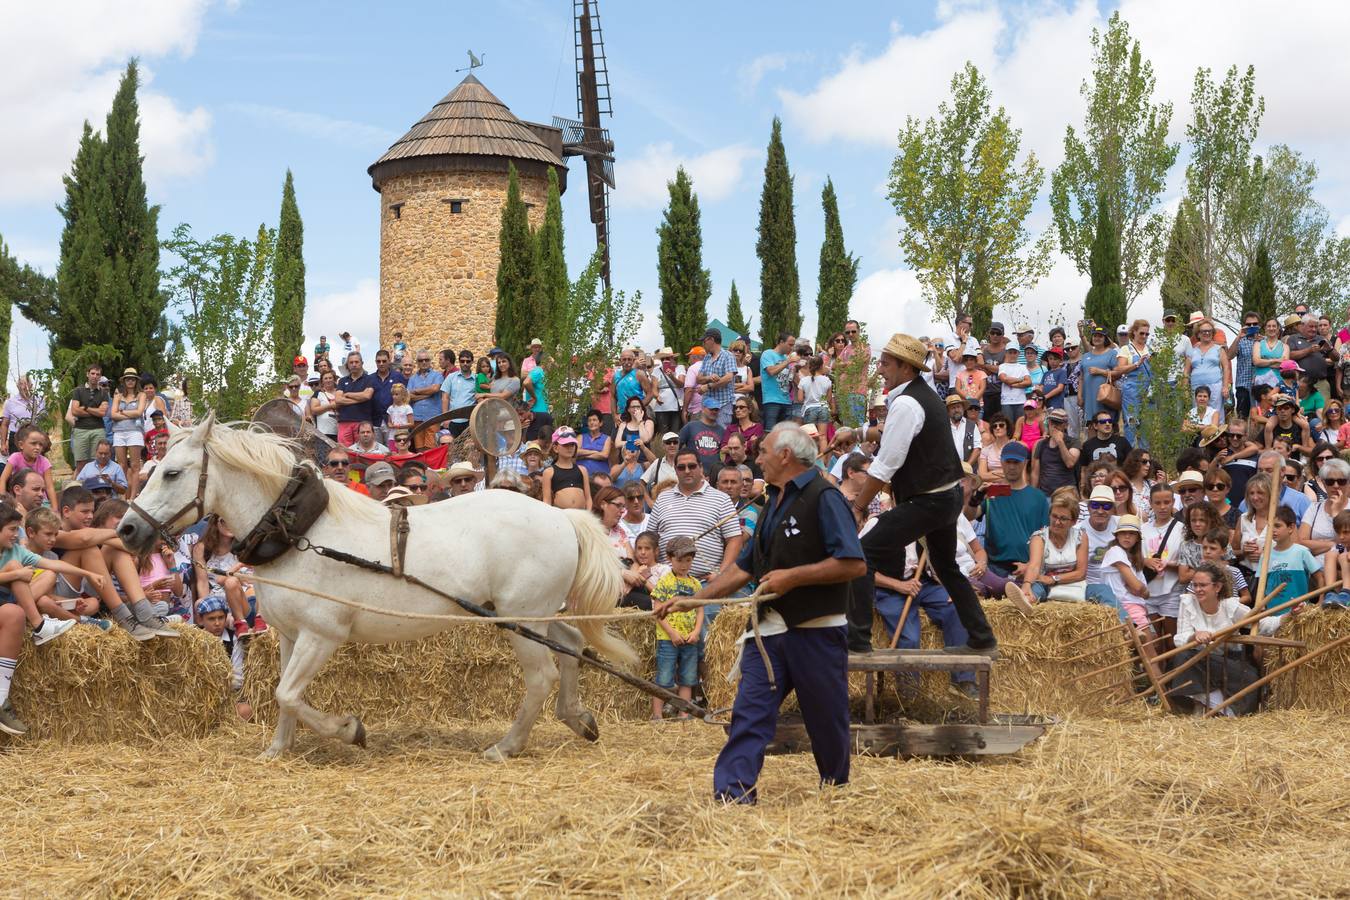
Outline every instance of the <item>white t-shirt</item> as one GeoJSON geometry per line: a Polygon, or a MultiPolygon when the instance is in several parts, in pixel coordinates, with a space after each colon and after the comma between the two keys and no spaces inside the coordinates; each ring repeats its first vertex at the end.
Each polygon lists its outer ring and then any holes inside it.
{"type": "Polygon", "coordinates": [[[662,370],[655,370],[654,376],[657,387],[657,396],[656,401],[651,407],[651,412],[673,412],[678,411],[684,383],[683,376],[677,371],[668,374],[662,370]]]}
{"type": "MultiPolygon", "coordinates": [[[[1178,522],[1172,528],[1161,554],[1157,553],[1171,522],[1158,527],[1150,520],[1142,525],[1142,533],[1144,544],[1143,550],[1146,558],[1158,555],[1165,563],[1175,554],[1182,543],[1184,532],[1184,526],[1178,522]]],[[[1149,595],[1154,598],[1168,595],[1175,591],[1179,578],[1175,569],[1164,569],[1160,575],[1149,582],[1149,595]]]]}
{"type": "MultiPolygon", "coordinates": [[[[1310,539],[1336,542],[1336,535],[1332,516],[1325,506],[1331,501],[1320,501],[1309,505],[1301,520],[1300,525],[1306,524],[1311,526],[1310,539]]],[[[1324,563],[1326,554],[1322,553],[1314,556],[1320,566],[1324,563]]]]}
{"type": "Polygon", "coordinates": [[[625,533],[630,545],[633,545],[639,535],[648,529],[649,516],[644,516],[641,522],[635,523],[628,521],[626,517],[620,518],[618,525],[625,533]]]}
{"type": "Polygon", "coordinates": [[[953,334],[947,339],[946,346],[948,354],[949,386],[954,392],[957,384],[957,375],[964,367],[962,360],[963,355],[967,353],[973,353],[979,356],[981,352],[981,343],[972,336],[968,337],[963,344],[957,335],[953,334]],[[950,356],[953,351],[956,355],[956,359],[952,360],[950,356]]]}
{"type": "Polygon", "coordinates": [[[1101,564],[1101,583],[1105,585],[1111,590],[1118,601],[1125,602],[1143,603],[1147,598],[1134,595],[1126,586],[1122,575],[1116,567],[1115,563],[1124,563],[1128,566],[1139,581],[1144,582],[1143,572],[1133,568],[1126,552],[1122,547],[1113,546],[1108,548],[1101,564]]]}
{"type": "Polygon", "coordinates": [[[832,383],[829,377],[823,375],[811,376],[802,376],[799,382],[799,386],[803,393],[803,409],[821,406],[830,388],[832,383]]]}
{"type": "MultiPolygon", "coordinates": [[[[1015,405],[1020,409],[1027,399],[1026,387],[1014,387],[1000,381],[1001,389],[1000,403],[1006,406],[1015,405]]],[[[1029,377],[1030,373],[1027,367],[1021,363],[1005,363],[999,365],[998,371],[1001,376],[1006,375],[1016,381],[1029,377]]]]}
{"type": "Polygon", "coordinates": [[[963,575],[969,578],[975,567],[976,563],[969,546],[976,538],[974,527],[965,516],[961,514],[957,520],[957,535],[956,560],[963,575]]]}
{"type": "Polygon", "coordinates": [[[411,406],[407,404],[401,405],[391,405],[386,410],[386,422],[387,426],[392,428],[405,427],[410,427],[413,423],[413,411],[411,406]]]}
{"type": "Polygon", "coordinates": [[[1088,542],[1088,557],[1086,581],[1090,585],[1103,583],[1102,574],[1102,562],[1108,546],[1113,541],[1118,517],[1112,516],[1105,529],[1101,531],[1095,530],[1089,522],[1084,522],[1080,527],[1088,542]]]}

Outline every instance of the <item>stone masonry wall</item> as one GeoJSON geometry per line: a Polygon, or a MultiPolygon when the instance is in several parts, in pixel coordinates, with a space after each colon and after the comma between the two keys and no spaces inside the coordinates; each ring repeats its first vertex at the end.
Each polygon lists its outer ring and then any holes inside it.
{"type": "MultiPolygon", "coordinates": [[[[440,172],[397,176],[383,183],[380,200],[381,228],[380,269],[380,347],[390,347],[394,330],[400,330],[411,351],[470,348],[479,356],[493,346],[500,222],[507,191],[507,174],[488,172],[456,173],[440,172]],[[463,200],[462,213],[452,213],[449,200],[463,200]],[[397,217],[391,207],[401,204],[397,217]]],[[[539,227],[545,213],[547,179],[521,176],[520,183],[532,227],[539,227]]]]}

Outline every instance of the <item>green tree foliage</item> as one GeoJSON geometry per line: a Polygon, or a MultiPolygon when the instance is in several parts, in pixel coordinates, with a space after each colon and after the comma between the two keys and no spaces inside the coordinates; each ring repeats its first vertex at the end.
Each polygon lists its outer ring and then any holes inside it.
{"type": "MultiPolygon", "coordinates": [[[[733,278],[727,304],[726,323],[728,327],[739,335],[749,335],[749,323],[745,318],[736,284],[733,278]]],[[[675,348],[677,352],[684,352],[679,348],[675,348]]]]}
{"type": "Polygon", "coordinates": [[[1091,282],[1085,301],[1085,312],[1087,319],[1108,326],[1108,333],[1114,332],[1114,326],[1124,323],[1127,312],[1125,295],[1121,282],[1120,240],[1111,217],[1109,201],[1103,196],[1098,203],[1096,234],[1092,242],[1089,267],[1091,282]]]}
{"type": "Polygon", "coordinates": [[[566,328],[562,318],[566,314],[568,293],[570,289],[564,253],[564,234],[559,184],[556,171],[550,167],[544,220],[535,234],[534,291],[535,297],[532,307],[540,317],[530,338],[540,336],[547,353],[556,353],[556,336],[566,328]]]}
{"type": "Polygon", "coordinates": [[[189,226],[181,223],[164,246],[178,261],[166,274],[169,294],[182,323],[182,333],[189,347],[181,363],[194,391],[193,401],[201,408],[214,409],[220,418],[230,420],[246,418],[275,382],[272,371],[273,351],[271,320],[276,232],[261,224],[253,241],[223,233],[203,242],[194,237],[189,226]]]}
{"type": "Polygon", "coordinates": [[[1175,461],[1182,449],[1191,445],[1195,435],[1183,431],[1177,424],[1185,420],[1193,400],[1183,379],[1179,377],[1182,364],[1176,353],[1178,331],[1159,328],[1154,331],[1150,344],[1150,363],[1153,376],[1145,399],[1140,408],[1139,443],[1151,451],[1153,458],[1161,463],[1166,471],[1175,473],[1175,461]]]}
{"type": "Polygon", "coordinates": [[[1047,273],[1051,239],[1049,234],[1032,244],[1024,224],[1044,178],[1043,170],[1031,152],[1019,167],[1016,162],[1021,136],[1002,107],[990,114],[990,91],[976,67],[969,63],[952,78],[952,98],[939,105],[938,115],[923,122],[909,117],[899,137],[899,151],[891,170],[889,196],[902,220],[900,246],[910,267],[915,270],[926,300],[940,317],[953,320],[961,314],[971,314],[977,335],[987,329],[995,305],[1011,302],[1047,273]]]}
{"type": "Polygon", "coordinates": [[[1192,266],[1201,281],[1204,313],[1214,314],[1216,283],[1220,276],[1226,221],[1236,213],[1240,218],[1245,184],[1249,179],[1250,149],[1264,111],[1264,100],[1255,93],[1254,67],[1249,66],[1241,79],[1236,66],[1230,68],[1221,84],[1211,81],[1209,68],[1197,69],[1191,97],[1193,119],[1186,129],[1191,146],[1190,159],[1186,172],[1187,198],[1195,212],[1195,240],[1190,243],[1192,266]]]}
{"type": "Polygon", "coordinates": [[[1131,40],[1128,24],[1115,12],[1104,34],[1093,29],[1094,67],[1091,81],[1084,81],[1080,92],[1088,104],[1081,137],[1071,125],[1066,128],[1064,161],[1051,177],[1050,204],[1061,251],[1073,259],[1080,273],[1091,274],[1091,257],[1100,201],[1104,199],[1118,235],[1121,285],[1127,308],[1159,272],[1167,229],[1166,217],[1157,207],[1168,173],[1178,156],[1179,144],[1167,140],[1173,105],[1152,102],[1156,81],[1151,63],[1142,57],[1138,40],[1131,40]]]}
{"type": "Polygon", "coordinates": [[[1244,279],[1241,297],[1241,303],[1244,311],[1250,310],[1259,314],[1263,322],[1278,315],[1276,296],[1276,286],[1271,266],[1270,254],[1264,244],[1258,247],[1244,279]]]}
{"type": "Polygon", "coordinates": [[[601,387],[606,370],[612,363],[616,347],[631,345],[642,319],[640,291],[629,297],[623,292],[604,287],[600,279],[603,262],[601,251],[597,249],[587,266],[570,286],[566,299],[563,331],[557,336],[557,345],[564,349],[554,356],[545,358],[549,392],[555,422],[577,424],[583,412],[591,407],[593,394],[601,387]]]}
{"type": "Polygon", "coordinates": [[[522,359],[532,335],[527,332],[539,325],[540,319],[531,317],[534,294],[534,239],[528,222],[527,209],[521,195],[518,173],[513,165],[509,165],[507,198],[502,213],[499,239],[500,257],[497,275],[497,296],[495,334],[495,344],[504,349],[515,359],[522,359]]]}
{"type": "Polygon", "coordinates": [[[140,153],[137,92],[139,71],[134,60],[127,66],[106,121],[106,140],[86,125],[70,176],[66,176],[66,202],[60,209],[65,219],[57,278],[58,297],[51,336],[53,348],[78,349],[91,343],[107,343],[117,348],[115,357],[103,362],[114,367],[129,365],[149,371],[161,362],[168,330],[164,315],[166,301],[159,284],[158,206],[148,206],[140,153]]]}
{"type": "Polygon", "coordinates": [[[833,333],[841,331],[848,317],[849,306],[857,281],[859,259],[846,250],[836,194],[829,177],[822,191],[822,205],[824,213],[825,232],[820,254],[817,306],[818,321],[816,343],[822,346],[833,333]]]}
{"type": "Polygon", "coordinates": [[[781,132],[781,121],[776,116],[773,121],[764,174],[756,250],[761,265],[760,340],[766,346],[773,344],[779,332],[788,331],[795,335],[800,332],[802,317],[800,306],[800,289],[796,255],[796,237],[793,198],[793,178],[790,173],[781,132]]]}
{"type": "Polygon", "coordinates": [[[1199,256],[1193,242],[1198,240],[1195,230],[1195,213],[1188,200],[1183,199],[1174,218],[1166,252],[1164,257],[1163,280],[1161,288],[1162,305],[1165,312],[1174,314],[1182,321],[1186,321],[1192,311],[1203,310],[1203,282],[1194,266],[1199,256]]]}
{"type": "Polygon", "coordinates": [[[13,311],[15,307],[26,314],[29,309],[52,309],[55,302],[55,281],[27,264],[21,264],[10,252],[0,235],[0,385],[6,385],[8,380],[9,342],[13,311]]]}
{"type": "Polygon", "coordinates": [[[658,230],[658,281],[661,293],[660,304],[660,320],[664,342],[678,352],[698,344],[708,322],[707,301],[711,293],[711,280],[709,271],[703,267],[702,252],[701,215],[697,197],[692,188],[692,183],[684,168],[680,166],[673,181],[668,182],[669,202],[658,230]]]}
{"type": "Polygon", "coordinates": [[[303,224],[296,200],[292,173],[288,168],[284,182],[273,264],[272,331],[274,366],[277,379],[283,380],[291,375],[293,359],[301,350],[304,339],[305,279],[305,265],[303,257],[303,224]]]}

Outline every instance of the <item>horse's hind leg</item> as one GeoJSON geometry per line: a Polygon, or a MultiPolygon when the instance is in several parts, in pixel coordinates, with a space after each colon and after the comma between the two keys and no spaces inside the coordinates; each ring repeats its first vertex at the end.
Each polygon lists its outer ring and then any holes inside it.
{"type": "MultiPolygon", "coordinates": [[[[577,734],[589,741],[598,740],[599,730],[595,718],[582,706],[578,684],[580,664],[576,658],[565,654],[554,653],[560,672],[560,680],[556,706],[556,715],[577,734]]],[[[579,652],[583,645],[582,635],[575,627],[562,623],[550,623],[547,636],[579,652]]]]}
{"type": "Polygon", "coordinates": [[[293,643],[289,661],[276,689],[276,697],[280,710],[279,717],[289,714],[293,718],[297,716],[310,728],[321,735],[336,738],[347,744],[365,745],[365,728],[357,717],[324,713],[306,704],[303,699],[305,689],[336,650],[339,644],[310,632],[302,630],[293,643]]]}
{"type": "MultiPolygon", "coordinates": [[[[278,715],[272,742],[262,755],[263,759],[274,759],[289,750],[293,743],[297,718],[296,712],[278,704],[278,715]]],[[[279,636],[279,685],[287,671],[295,642],[292,638],[288,637],[274,626],[279,636]]]]}
{"type": "Polygon", "coordinates": [[[550,691],[557,679],[557,670],[549,650],[544,646],[512,633],[508,637],[521,665],[525,684],[525,694],[517,716],[507,734],[492,747],[485,751],[484,756],[491,761],[502,761],[519,753],[522,749],[550,691]]]}

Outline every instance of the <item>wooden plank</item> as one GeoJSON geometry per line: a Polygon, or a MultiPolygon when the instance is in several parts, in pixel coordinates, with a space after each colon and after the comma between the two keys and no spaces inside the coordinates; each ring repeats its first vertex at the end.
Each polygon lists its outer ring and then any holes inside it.
{"type": "Polygon", "coordinates": [[[1159,681],[1158,673],[1152,660],[1146,655],[1144,647],[1137,630],[1131,622],[1126,622],[1122,624],[1133,644],[1136,654],[1149,681],[1158,695],[1160,703],[1169,712],[1175,711],[1170,697],[1159,681]]]}
{"type": "Polygon", "coordinates": [[[1307,645],[1304,641],[1261,635],[1237,635],[1228,635],[1225,642],[1251,646],[1296,649],[1306,649],[1307,645]]]}
{"type": "MultiPolygon", "coordinates": [[[[993,722],[985,724],[960,724],[930,725],[910,723],[880,724],[852,724],[851,740],[854,753],[875,755],[936,756],[1000,755],[1014,753],[1044,734],[1047,723],[1025,723],[1019,724],[993,722]]],[[[810,741],[804,723],[790,721],[779,723],[769,753],[807,752],[810,748],[810,741]]]]}
{"type": "Polygon", "coordinates": [[[866,672],[931,671],[992,671],[993,661],[985,656],[977,654],[954,654],[939,650],[924,649],[914,650],[876,650],[867,654],[849,654],[849,670],[866,672]]]}

